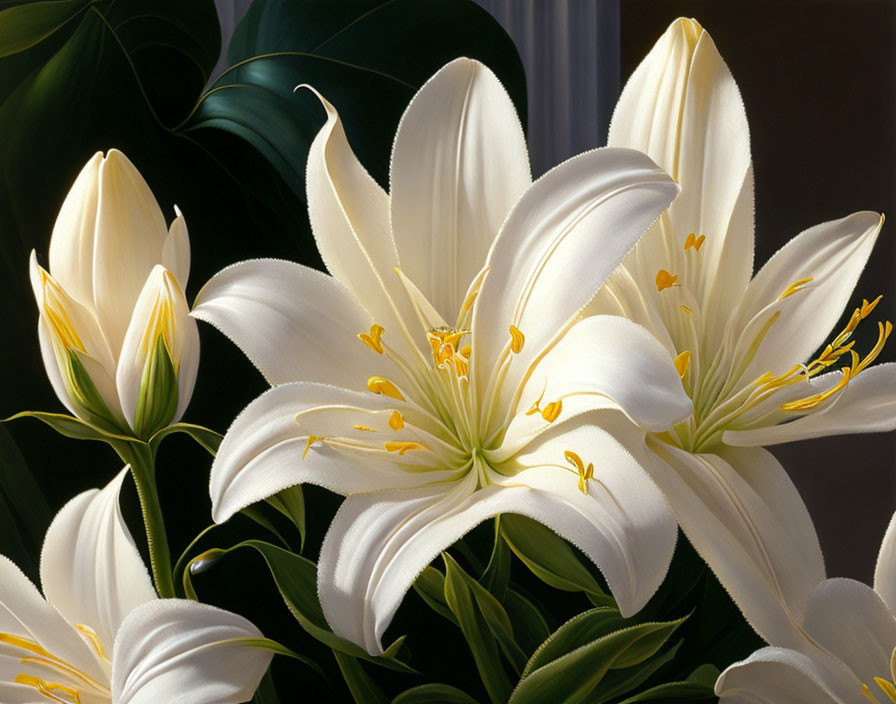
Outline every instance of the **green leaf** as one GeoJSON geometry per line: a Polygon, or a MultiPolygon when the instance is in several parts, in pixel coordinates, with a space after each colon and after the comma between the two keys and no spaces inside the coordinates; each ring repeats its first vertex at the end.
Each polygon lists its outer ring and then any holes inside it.
{"type": "Polygon", "coordinates": [[[302,550],[304,547],[306,532],[306,522],[304,494],[300,484],[281,491],[266,499],[269,504],[293,523],[299,532],[302,550]]]}
{"type": "Polygon", "coordinates": [[[510,580],[511,562],[511,553],[501,533],[500,526],[501,516],[497,516],[494,520],[495,534],[492,554],[480,581],[499,601],[503,601],[510,580]]]}
{"type": "Polygon", "coordinates": [[[151,354],[147,358],[143,371],[134,418],[134,429],[139,438],[149,438],[160,429],[166,427],[176,413],[179,397],[177,374],[163,335],[158,335],[151,354]]]}
{"type": "MultiPolygon", "coordinates": [[[[583,701],[594,691],[609,670],[631,667],[642,662],[657,652],[684,620],[665,623],[644,623],[613,631],[537,667],[527,667],[527,674],[520,682],[509,700],[510,704],[533,704],[546,701],[572,704],[583,701]]],[[[604,614],[592,627],[599,632],[612,624],[611,614],[604,614]]],[[[575,632],[572,642],[588,629],[581,623],[571,627],[569,622],[557,630],[566,629],[575,632]]],[[[547,657],[545,652],[546,646],[532,657],[542,663],[547,657]]],[[[601,612],[596,610],[588,613],[601,612]]]]}
{"type": "Polygon", "coordinates": [[[435,568],[431,566],[427,566],[414,583],[413,588],[432,609],[456,625],[460,625],[445,600],[445,576],[435,568]]]}
{"type": "Polygon", "coordinates": [[[24,411],[7,418],[2,422],[7,422],[23,418],[34,418],[46,424],[63,436],[75,439],[101,441],[105,442],[116,441],[132,442],[135,438],[110,432],[109,432],[77,418],[66,414],[34,411],[24,411]]]}
{"type": "Polygon", "coordinates": [[[388,704],[389,700],[383,692],[364,670],[360,662],[355,658],[335,650],[333,653],[341,672],[354,700],[358,704],[388,704]]]}
{"type": "Polygon", "coordinates": [[[279,541],[284,548],[288,550],[290,547],[289,543],[277,528],[257,505],[250,505],[239,511],[244,515],[273,534],[279,541]]]}
{"type": "Polygon", "coordinates": [[[26,530],[29,541],[34,545],[41,545],[45,532],[54,516],[41,490],[8,430],[0,424],[0,493],[5,496],[26,530]]]}
{"type": "Polygon", "coordinates": [[[340,653],[371,662],[386,668],[407,673],[416,673],[414,669],[394,657],[403,639],[397,641],[390,646],[382,656],[372,656],[359,646],[333,633],[328,626],[319,602],[316,577],[317,566],[306,558],[265,542],[257,540],[247,540],[223,552],[229,553],[242,548],[253,548],[263,557],[286,605],[302,628],[314,638],[340,653]]]}
{"type": "Polygon", "coordinates": [[[275,687],[270,667],[265,673],[253,698],[252,704],[279,704],[280,700],[275,687]]]}
{"type": "Polygon", "coordinates": [[[714,692],[715,682],[720,674],[718,668],[707,664],[694,671],[686,681],[661,684],[646,691],[624,700],[621,704],[636,704],[640,702],[654,702],[661,703],[677,701],[691,702],[717,698],[714,692]]]}
{"type": "Polygon", "coordinates": [[[199,425],[180,422],[161,429],[150,438],[149,443],[155,448],[157,448],[162,439],[168,435],[175,433],[183,433],[188,435],[213,456],[215,455],[220,444],[223,438],[221,434],[199,425]]]}
{"type": "Polygon", "coordinates": [[[595,704],[600,704],[614,700],[628,692],[636,689],[642,685],[662,667],[672,661],[677,654],[683,641],[679,640],[674,646],[649,659],[640,665],[612,671],[605,676],[594,692],[595,704]]]}
{"type": "Polygon", "coordinates": [[[511,685],[503,666],[497,640],[488,621],[477,607],[476,599],[473,593],[472,584],[475,580],[469,579],[453,559],[446,553],[442,553],[445,564],[445,600],[458,622],[471,651],[481,679],[491,700],[496,704],[506,702],[511,690],[511,685]]]}
{"type": "Polygon", "coordinates": [[[550,634],[550,628],[543,615],[535,605],[519,592],[511,588],[506,590],[503,605],[513,626],[515,639],[525,653],[532,654],[538,647],[550,634]]]}
{"type": "Polygon", "coordinates": [[[476,700],[461,690],[446,684],[430,683],[409,689],[398,695],[392,700],[392,704],[477,704],[476,700]]]}
{"type": "Polygon", "coordinates": [[[577,615],[562,625],[541,644],[527,663],[522,676],[527,676],[537,669],[601,637],[619,630],[625,626],[625,620],[615,608],[599,607],[577,615]]]}
{"type": "Polygon", "coordinates": [[[504,514],[501,518],[501,531],[508,544],[521,561],[540,579],[554,588],[566,591],[583,592],[597,605],[615,606],[615,601],[603,591],[597,581],[579,559],[568,543],[549,529],[528,517],[512,514],[504,514]]]}
{"type": "Polygon", "coordinates": [[[43,41],[84,10],[91,0],[51,0],[16,6],[0,12],[0,57],[23,51],[43,41]]]}

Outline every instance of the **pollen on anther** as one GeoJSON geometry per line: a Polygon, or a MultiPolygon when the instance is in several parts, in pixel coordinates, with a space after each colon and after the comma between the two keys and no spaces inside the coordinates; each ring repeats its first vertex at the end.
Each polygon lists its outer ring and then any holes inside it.
{"type": "Polygon", "coordinates": [[[678,286],[677,279],[678,277],[663,269],[660,269],[657,273],[656,278],[656,282],[657,291],[660,292],[667,288],[671,287],[678,286]]]}
{"type": "Polygon", "coordinates": [[[367,380],[367,389],[373,393],[388,396],[400,400],[405,400],[393,383],[382,377],[372,376],[367,380]]]}
{"type": "Polygon", "coordinates": [[[546,422],[553,423],[558,418],[562,410],[562,401],[558,400],[547,404],[541,411],[541,415],[546,422]]]}
{"type": "Polygon", "coordinates": [[[684,249],[686,250],[692,247],[695,251],[699,251],[705,240],[705,235],[700,235],[698,236],[694,233],[689,233],[686,238],[684,249]]]}
{"type": "Polygon", "coordinates": [[[363,343],[379,354],[384,354],[384,349],[381,340],[384,331],[383,327],[377,324],[371,326],[369,334],[365,333],[359,333],[357,336],[363,343]]]}
{"type": "Polygon", "coordinates": [[[401,430],[404,426],[404,420],[401,412],[395,410],[391,415],[389,419],[388,424],[392,430],[396,431],[401,430]]]}
{"type": "Polygon", "coordinates": [[[809,277],[800,279],[790,284],[779,297],[780,301],[802,290],[805,285],[813,281],[815,277],[809,277]]]}
{"type": "Polygon", "coordinates": [[[387,442],[383,445],[388,452],[393,452],[402,455],[411,450],[420,450],[425,449],[425,447],[415,442],[387,442]]]}
{"type": "Polygon", "coordinates": [[[674,364],[679,374],[679,376],[683,378],[687,373],[689,368],[690,358],[691,356],[689,350],[685,350],[674,358],[674,364]]]}
{"type": "Polygon", "coordinates": [[[525,340],[523,333],[515,326],[511,325],[509,328],[509,332],[511,336],[511,349],[514,354],[517,354],[522,351],[525,340]]]}
{"type": "Polygon", "coordinates": [[[362,425],[357,425],[357,424],[353,426],[354,429],[369,432],[376,432],[376,430],[362,425]]]}

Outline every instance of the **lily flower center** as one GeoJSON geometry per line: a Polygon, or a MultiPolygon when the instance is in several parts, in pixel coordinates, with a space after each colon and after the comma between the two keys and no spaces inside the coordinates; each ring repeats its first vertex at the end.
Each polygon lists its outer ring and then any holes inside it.
{"type": "MultiPolygon", "coordinates": [[[[896,648],[891,652],[890,665],[890,679],[878,677],[874,677],[874,681],[886,697],[885,701],[896,703],[896,648]]],[[[876,697],[871,688],[867,684],[861,683],[861,691],[865,698],[874,704],[882,704],[881,700],[876,697]]]]}
{"type": "Polygon", "coordinates": [[[694,403],[694,414],[671,431],[658,435],[660,439],[693,452],[711,451],[719,445],[724,432],[778,424],[812,412],[834,400],[852,380],[878,357],[893,329],[889,321],[878,323],[878,339],[870,351],[862,357],[854,348],[855,341],[851,338],[861,322],[871,314],[882,297],[869,301],[865,300],[853,312],[848,322],[815,359],[807,364],[798,361],[782,375],[767,372],[755,378],[745,376],[761,345],[780,317],[784,301],[801,293],[812,284],[813,276],[794,281],[783,290],[775,301],[757,314],[740,335],[727,335],[720,349],[707,349],[704,322],[697,296],[688,287],[689,276],[700,264],[700,249],[706,237],[692,233],[685,238],[683,257],[676,257],[683,275],[660,268],[656,276],[656,286],[665,322],[677,352],[674,361],[684,386],[694,403]],[[811,379],[843,361],[838,382],[821,390],[807,385],[811,379]],[[798,393],[799,384],[806,385],[805,394],[798,393]]]}
{"type": "MultiPolygon", "coordinates": [[[[0,632],[0,647],[11,650],[28,669],[15,677],[14,682],[35,688],[37,692],[49,701],[65,704],[89,704],[111,702],[111,691],[106,683],[100,682],[75,666],[48,651],[36,642],[23,637],[0,632]]],[[[107,669],[111,668],[111,662],[95,630],[80,624],[76,628],[82,637],[91,647],[107,669]]]]}

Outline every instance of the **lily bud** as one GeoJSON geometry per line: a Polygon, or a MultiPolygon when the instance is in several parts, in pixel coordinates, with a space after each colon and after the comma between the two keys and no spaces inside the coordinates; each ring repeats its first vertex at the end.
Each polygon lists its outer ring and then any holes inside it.
{"type": "Polygon", "coordinates": [[[197,371],[199,352],[198,331],[189,314],[184,292],[190,267],[189,237],[184,219],[177,207],[170,229],[150,189],[135,167],[121,152],[113,149],[104,157],[98,152],[82,169],[60,209],[50,243],[49,272],[39,266],[34,251],[31,257],[31,280],[40,314],[39,334],[44,365],[57,396],[74,415],[105,430],[145,437],[180,418],[190,399],[197,371]]]}

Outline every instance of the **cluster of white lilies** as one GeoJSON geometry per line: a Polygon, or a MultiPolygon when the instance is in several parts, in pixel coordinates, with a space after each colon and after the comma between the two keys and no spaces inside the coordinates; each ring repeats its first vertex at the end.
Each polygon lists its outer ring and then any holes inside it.
{"type": "MultiPolygon", "coordinates": [[[[314,483],[346,496],[325,537],[317,570],[321,605],[334,632],[379,655],[384,632],[413,581],[436,555],[484,520],[504,512],[531,516],[577,546],[600,568],[623,614],[636,614],[663,581],[680,526],[769,647],[723,672],[716,688],[723,702],[896,702],[896,521],[882,544],[874,589],[850,580],[828,580],[810,515],[785,471],[763,446],[831,434],[888,430],[896,427],[896,367],[873,364],[892,328],[875,316],[876,299],[859,304],[842,330],[836,328],[880,230],[883,216],[865,211],[810,228],[794,238],[753,276],[753,179],[747,118],[736,84],[708,34],[694,20],[677,20],[630,78],[614,114],[607,148],[580,154],[532,182],[524,135],[512,102],[490,69],[470,59],[453,60],[424,85],[407,108],[395,138],[388,194],[368,175],[352,152],[336,109],[319,95],[328,119],[311,146],[307,167],[308,206],[316,242],[330,275],[282,260],[251,260],[232,265],[204,285],[191,312],[185,298],[190,254],[186,224],[179,211],[170,228],[142,176],[119,151],[98,154],[83,168],[62,207],[51,239],[48,272],[31,257],[43,360],[57,396],[77,418],[109,434],[145,439],[179,419],[189,402],[200,356],[195,318],[211,323],[237,344],[273,386],[236,417],[213,463],[210,487],[215,522],[296,484],[314,483]],[[879,327],[878,344],[860,351],[851,338],[858,325],[879,327]]],[[[240,702],[250,698],[270,660],[269,642],[244,618],[192,601],[174,599],[160,577],[159,535],[147,522],[156,588],[121,517],[117,495],[127,468],[103,490],[79,495],[63,508],[48,532],[41,561],[42,596],[10,561],[0,558],[0,699],[7,704],[41,702],[240,702]]]]}

